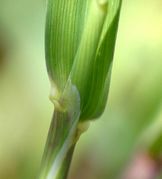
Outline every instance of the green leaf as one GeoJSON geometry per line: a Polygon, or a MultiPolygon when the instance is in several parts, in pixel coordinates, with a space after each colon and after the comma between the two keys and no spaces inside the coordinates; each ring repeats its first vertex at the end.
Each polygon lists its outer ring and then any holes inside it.
{"type": "Polygon", "coordinates": [[[46,60],[48,72],[52,83],[52,88],[51,99],[60,109],[64,108],[66,110],[71,102],[71,95],[68,96],[62,95],[66,93],[67,88],[70,84],[75,86],[79,93],[80,99],[81,120],[85,120],[95,118],[101,114],[105,107],[109,87],[112,62],[119,18],[121,4],[121,0],[73,0],[69,1],[65,0],[49,0],[47,12],[46,33],[46,60]],[[62,107],[63,96],[65,97],[67,102],[66,106],[62,107]]]}
{"type": "Polygon", "coordinates": [[[45,39],[46,57],[47,69],[49,73],[50,77],[54,82],[56,84],[59,91],[63,91],[67,82],[73,63],[81,38],[82,30],[84,26],[84,22],[86,17],[87,10],[89,2],[88,0],[69,0],[71,1],[63,0],[49,0],[48,2],[46,22],[46,35],[45,39]]]}

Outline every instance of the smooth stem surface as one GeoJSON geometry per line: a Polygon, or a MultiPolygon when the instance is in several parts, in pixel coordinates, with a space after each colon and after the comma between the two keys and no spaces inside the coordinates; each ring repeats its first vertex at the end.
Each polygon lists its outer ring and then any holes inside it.
{"type": "Polygon", "coordinates": [[[75,113],[71,114],[68,112],[66,112],[55,110],[53,116],[48,136],[43,156],[40,173],[39,178],[40,179],[66,179],[71,161],[76,141],[77,135],[77,128],[79,117],[79,112],[73,112],[75,113]]]}

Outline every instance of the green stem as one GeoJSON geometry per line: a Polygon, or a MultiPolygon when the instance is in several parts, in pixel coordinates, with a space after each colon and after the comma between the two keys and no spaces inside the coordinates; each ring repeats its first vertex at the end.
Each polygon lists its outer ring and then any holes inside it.
{"type": "Polygon", "coordinates": [[[75,146],[74,144],[69,150],[63,163],[58,176],[58,179],[63,179],[67,178],[70,166],[73,154],[75,146]]]}
{"type": "Polygon", "coordinates": [[[67,177],[73,153],[77,139],[77,129],[79,118],[80,112],[76,111],[73,113],[63,111],[55,110],[53,116],[48,136],[45,148],[40,172],[39,179],[66,179],[67,177]]]}

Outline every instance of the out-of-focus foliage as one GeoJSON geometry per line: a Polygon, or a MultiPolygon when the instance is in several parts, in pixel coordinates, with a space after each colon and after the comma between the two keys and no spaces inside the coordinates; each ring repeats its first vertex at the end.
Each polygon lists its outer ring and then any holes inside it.
{"type": "MultiPolygon", "coordinates": [[[[156,121],[159,122],[159,117],[161,113],[162,89],[162,52],[162,2],[159,0],[143,0],[129,1],[123,0],[122,8],[115,54],[109,98],[107,107],[105,112],[101,119],[92,123],[87,133],[82,136],[75,153],[71,174],[71,178],[84,179],[115,178],[125,167],[136,151],[147,150],[148,142],[139,142],[144,139],[143,134],[148,139],[153,137],[154,133],[147,132],[150,126],[156,126],[156,121]]],[[[44,32],[45,10],[45,1],[37,0],[0,0],[0,30],[0,50],[0,135],[0,178],[7,179],[34,179],[38,170],[41,157],[48,129],[53,108],[52,104],[48,101],[49,86],[44,57],[44,32]]]]}

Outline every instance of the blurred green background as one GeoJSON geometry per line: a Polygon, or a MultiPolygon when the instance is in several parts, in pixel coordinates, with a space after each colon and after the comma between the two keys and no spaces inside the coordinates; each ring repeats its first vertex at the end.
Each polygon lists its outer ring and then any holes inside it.
{"type": "MultiPolygon", "coordinates": [[[[92,122],[89,129],[80,139],[76,148],[69,179],[109,179],[122,178],[130,163],[136,155],[136,153],[146,153],[156,155],[155,159],[162,160],[162,71],[162,0],[139,0],[133,1],[123,0],[115,53],[111,84],[108,102],[106,109],[104,113],[99,120],[92,122]]],[[[0,179],[35,179],[37,175],[50,122],[53,110],[53,106],[48,97],[50,87],[45,65],[44,42],[45,8],[46,4],[45,0],[0,0],[0,179]]],[[[162,179],[162,176],[158,173],[158,177],[162,179]]]]}

